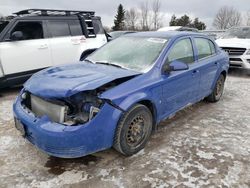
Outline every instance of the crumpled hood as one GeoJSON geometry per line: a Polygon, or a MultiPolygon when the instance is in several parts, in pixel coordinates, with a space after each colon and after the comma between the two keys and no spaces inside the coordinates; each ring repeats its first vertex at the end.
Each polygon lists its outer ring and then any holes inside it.
{"type": "Polygon", "coordinates": [[[41,71],[35,74],[25,83],[24,88],[33,94],[45,98],[63,98],[71,96],[77,93],[82,91],[93,90],[105,84],[117,79],[140,74],[141,73],[130,70],[126,70],[112,66],[97,64],[93,64],[81,62],[79,63],[73,64],[55,67],[49,68],[41,71]]]}
{"type": "Polygon", "coordinates": [[[245,48],[249,49],[250,47],[250,39],[241,39],[235,38],[232,38],[228,39],[220,39],[216,40],[216,44],[217,43],[219,47],[232,47],[241,48],[245,48]]]}

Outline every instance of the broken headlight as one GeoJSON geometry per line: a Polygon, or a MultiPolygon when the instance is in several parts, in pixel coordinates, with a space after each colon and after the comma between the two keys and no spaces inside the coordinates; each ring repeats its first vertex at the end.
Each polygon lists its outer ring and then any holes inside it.
{"type": "Polygon", "coordinates": [[[103,104],[102,100],[101,100],[97,97],[96,93],[92,92],[85,92],[77,95],[72,98],[71,99],[71,104],[70,110],[67,116],[67,120],[70,121],[74,122],[73,124],[77,125],[78,124],[83,124],[93,119],[100,110],[100,109],[103,104]]]}

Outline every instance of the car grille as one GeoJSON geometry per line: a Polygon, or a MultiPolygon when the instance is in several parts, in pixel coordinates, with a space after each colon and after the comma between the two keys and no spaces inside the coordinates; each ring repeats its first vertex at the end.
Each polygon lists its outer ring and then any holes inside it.
{"type": "Polygon", "coordinates": [[[245,53],[246,49],[247,48],[235,48],[225,47],[221,47],[224,51],[228,52],[229,55],[243,55],[245,53]]]}
{"type": "Polygon", "coordinates": [[[40,117],[46,115],[54,122],[63,123],[65,119],[65,115],[67,111],[67,106],[55,104],[48,101],[42,99],[36,96],[32,95],[30,95],[31,110],[35,115],[36,116],[40,117]]]}
{"type": "Polygon", "coordinates": [[[242,62],[242,59],[238,58],[230,58],[230,61],[238,62],[242,62]]]}

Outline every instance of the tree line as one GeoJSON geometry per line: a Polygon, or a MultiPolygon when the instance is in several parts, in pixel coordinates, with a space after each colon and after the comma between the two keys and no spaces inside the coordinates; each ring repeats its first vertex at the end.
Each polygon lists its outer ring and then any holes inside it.
{"type": "MultiPolygon", "coordinates": [[[[161,7],[161,0],[153,0],[151,4],[146,1],[142,2],[139,6],[139,8],[132,8],[125,10],[122,4],[119,5],[117,11],[114,21],[114,25],[112,28],[113,31],[120,30],[141,30],[143,31],[156,30],[163,26],[164,20],[164,16],[160,9],[161,7]]],[[[246,15],[241,14],[238,10],[233,7],[228,6],[224,6],[219,9],[214,18],[213,23],[213,28],[223,30],[236,26],[245,25],[250,25],[250,11],[248,11],[246,15]]],[[[200,30],[205,30],[207,27],[205,23],[199,20],[198,16],[192,20],[189,16],[185,14],[177,18],[175,14],[171,17],[170,23],[169,21],[169,26],[184,26],[189,27],[196,28],[200,30]]]]}
{"type": "Polygon", "coordinates": [[[146,31],[151,30],[156,30],[162,26],[163,15],[160,11],[161,4],[160,0],[153,0],[151,4],[150,5],[148,1],[145,1],[140,4],[139,3],[139,8],[131,8],[127,10],[125,10],[122,4],[119,5],[117,11],[114,22],[114,26],[111,28],[114,30],[142,30],[146,31]]]}
{"type": "MultiPolygon", "coordinates": [[[[141,30],[143,31],[156,30],[163,26],[164,18],[164,16],[160,9],[161,7],[161,1],[159,0],[153,0],[151,4],[149,4],[149,1],[145,1],[140,4],[139,3],[139,8],[131,8],[127,10],[126,11],[121,3],[118,7],[116,15],[114,21],[114,25],[111,29],[115,31],[120,30],[141,30]]],[[[201,30],[206,28],[206,24],[200,21],[199,22],[199,18],[195,18],[193,22],[189,17],[190,16],[185,15],[177,19],[175,15],[173,15],[171,20],[169,24],[171,26],[186,26],[196,28],[201,30]]]]}

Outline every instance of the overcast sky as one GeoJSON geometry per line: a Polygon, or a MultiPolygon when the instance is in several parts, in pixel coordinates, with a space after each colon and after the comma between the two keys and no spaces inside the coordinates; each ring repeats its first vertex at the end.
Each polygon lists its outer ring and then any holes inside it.
{"type": "MultiPolygon", "coordinates": [[[[116,13],[117,6],[121,3],[126,10],[133,7],[138,8],[143,0],[108,0],[104,1],[100,0],[0,0],[0,14],[8,15],[16,11],[28,8],[40,8],[61,9],[92,10],[96,12],[96,15],[101,16],[102,18],[103,25],[110,26],[113,24],[113,20],[116,13]]],[[[212,27],[213,18],[220,7],[226,5],[234,7],[244,14],[250,10],[250,0],[161,0],[161,11],[164,15],[163,23],[166,27],[170,20],[172,14],[176,14],[178,16],[185,14],[189,15],[191,18],[198,17],[207,24],[208,28],[212,27]]],[[[148,0],[149,4],[154,0],[148,0]]]]}

